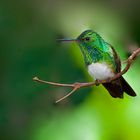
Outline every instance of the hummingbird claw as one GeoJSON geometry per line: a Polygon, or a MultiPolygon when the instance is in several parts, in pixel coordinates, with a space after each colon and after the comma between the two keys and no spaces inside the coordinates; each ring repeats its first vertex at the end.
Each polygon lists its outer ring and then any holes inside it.
{"type": "Polygon", "coordinates": [[[100,80],[96,79],[95,81],[95,85],[98,86],[99,86],[100,82],[100,80]]]}
{"type": "Polygon", "coordinates": [[[112,79],[110,78],[109,77],[106,81],[109,83],[110,83],[112,79]]]}

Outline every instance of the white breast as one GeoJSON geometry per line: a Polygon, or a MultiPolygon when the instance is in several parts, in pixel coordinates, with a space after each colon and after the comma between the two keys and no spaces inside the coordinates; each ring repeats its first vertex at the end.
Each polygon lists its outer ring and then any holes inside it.
{"type": "Polygon", "coordinates": [[[88,66],[88,71],[89,73],[94,79],[103,80],[113,77],[115,75],[112,71],[111,68],[108,67],[106,63],[93,63],[88,66]]]}

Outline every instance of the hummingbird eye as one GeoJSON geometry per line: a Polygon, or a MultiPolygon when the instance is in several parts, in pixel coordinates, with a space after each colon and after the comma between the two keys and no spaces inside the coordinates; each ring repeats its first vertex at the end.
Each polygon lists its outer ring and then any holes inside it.
{"type": "Polygon", "coordinates": [[[85,40],[88,41],[90,40],[90,37],[86,37],[85,40]]]}

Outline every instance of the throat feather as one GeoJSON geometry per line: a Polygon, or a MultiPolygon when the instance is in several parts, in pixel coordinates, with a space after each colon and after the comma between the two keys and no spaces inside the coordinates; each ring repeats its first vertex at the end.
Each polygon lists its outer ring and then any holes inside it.
{"type": "Polygon", "coordinates": [[[99,61],[103,60],[103,52],[101,50],[96,47],[91,46],[87,46],[87,48],[86,49],[82,49],[82,52],[84,56],[85,62],[87,65],[88,65],[94,62],[95,63],[99,61]]]}

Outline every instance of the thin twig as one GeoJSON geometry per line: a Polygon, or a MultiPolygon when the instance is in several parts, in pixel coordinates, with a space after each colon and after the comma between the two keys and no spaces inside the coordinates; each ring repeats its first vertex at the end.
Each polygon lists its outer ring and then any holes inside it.
{"type": "Polygon", "coordinates": [[[46,81],[42,80],[37,77],[34,77],[33,80],[38,82],[48,84],[57,86],[70,87],[74,87],[74,85],[72,84],[63,84],[54,82],[46,81]]]}
{"type": "Polygon", "coordinates": [[[63,100],[71,95],[81,88],[85,87],[94,86],[92,85],[97,85],[105,83],[108,83],[119,78],[120,77],[128,71],[133,61],[136,57],[139,53],[140,55],[140,48],[139,48],[135,50],[126,61],[126,65],[124,69],[119,73],[118,73],[113,77],[107,80],[98,80],[94,82],[79,83],[69,84],[64,84],[52,82],[42,80],[37,77],[34,77],[33,80],[37,82],[42,83],[48,84],[56,86],[69,87],[73,88],[72,89],[69,93],[61,98],[54,103],[57,103],[63,100]]]}
{"type": "Polygon", "coordinates": [[[78,88],[76,87],[74,87],[73,90],[66,95],[59,99],[60,100],[55,101],[55,103],[57,103],[63,100],[73,94],[78,88]]]}

